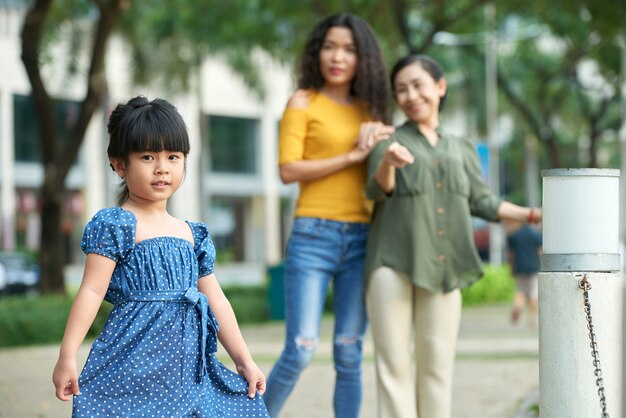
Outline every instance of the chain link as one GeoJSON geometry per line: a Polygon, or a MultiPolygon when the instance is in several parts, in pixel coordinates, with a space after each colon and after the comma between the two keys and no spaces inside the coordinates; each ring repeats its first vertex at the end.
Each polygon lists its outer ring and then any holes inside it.
{"type": "Polygon", "coordinates": [[[593,358],[594,374],[597,377],[595,382],[598,389],[598,394],[602,411],[601,418],[610,418],[607,412],[606,398],[598,349],[597,339],[592,321],[591,306],[589,295],[589,291],[591,288],[591,283],[587,280],[587,276],[585,274],[579,283],[579,287],[583,290],[584,302],[584,310],[586,315],[587,327],[589,333],[591,353],[593,358]]]}

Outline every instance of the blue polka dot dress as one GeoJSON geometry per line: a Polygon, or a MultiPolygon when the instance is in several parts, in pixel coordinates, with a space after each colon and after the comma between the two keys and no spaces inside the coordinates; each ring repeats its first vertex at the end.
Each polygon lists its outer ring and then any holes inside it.
{"type": "Polygon", "coordinates": [[[100,210],[86,226],[81,246],[85,253],[96,253],[112,259],[117,263],[105,299],[114,305],[102,332],[94,342],[79,380],[81,394],[73,398],[73,417],[268,417],[262,398],[258,394],[253,400],[247,397],[247,383],[244,378],[223,366],[216,358],[218,325],[205,297],[197,288],[198,278],[212,273],[215,257],[215,249],[205,224],[187,222],[193,233],[194,244],[184,239],[173,237],[158,237],[136,242],[136,219],[131,212],[115,207],[100,210]]]}

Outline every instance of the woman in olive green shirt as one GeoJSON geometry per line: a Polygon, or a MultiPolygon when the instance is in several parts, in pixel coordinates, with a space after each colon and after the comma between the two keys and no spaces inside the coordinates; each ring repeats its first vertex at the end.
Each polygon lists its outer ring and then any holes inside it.
{"type": "Polygon", "coordinates": [[[481,278],[482,270],[472,236],[471,215],[491,221],[514,219],[530,222],[539,222],[541,215],[539,210],[517,206],[494,196],[482,180],[479,161],[473,144],[468,140],[442,134],[439,129],[439,111],[445,99],[447,87],[441,68],[433,59],[422,55],[411,55],[400,60],[393,68],[391,78],[395,101],[409,119],[389,139],[378,144],[368,159],[367,195],[375,201],[367,252],[366,269],[368,276],[367,305],[375,349],[379,418],[450,418],[453,367],[461,309],[460,289],[481,278]]]}

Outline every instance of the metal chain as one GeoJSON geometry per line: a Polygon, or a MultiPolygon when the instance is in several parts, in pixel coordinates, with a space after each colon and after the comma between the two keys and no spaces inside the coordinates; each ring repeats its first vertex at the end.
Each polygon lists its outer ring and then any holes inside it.
{"type": "Polygon", "coordinates": [[[598,388],[598,395],[600,399],[600,403],[602,410],[601,418],[610,418],[607,409],[604,385],[598,349],[597,339],[592,321],[591,306],[589,295],[589,291],[591,288],[591,283],[587,280],[587,276],[585,274],[579,283],[579,287],[583,290],[584,300],[584,309],[586,316],[587,326],[589,333],[591,352],[593,358],[594,374],[596,377],[596,385],[598,388]]]}

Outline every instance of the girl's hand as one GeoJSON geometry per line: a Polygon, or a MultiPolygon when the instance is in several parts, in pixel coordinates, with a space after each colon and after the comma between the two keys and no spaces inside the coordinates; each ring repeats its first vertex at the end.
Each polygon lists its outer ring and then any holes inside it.
{"type": "Polygon", "coordinates": [[[361,124],[359,135],[357,138],[358,148],[363,151],[370,150],[379,142],[389,138],[391,134],[395,132],[395,127],[387,125],[381,122],[365,122],[361,124]]]}
{"type": "Polygon", "coordinates": [[[71,395],[80,395],[78,380],[78,374],[75,359],[69,359],[59,358],[53,372],[52,379],[56,389],[56,397],[63,401],[67,401],[71,399],[71,395]]]}
{"type": "Polygon", "coordinates": [[[236,369],[238,373],[244,377],[248,383],[248,397],[253,399],[256,395],[257,390],[261,396],[263,395],[266,389],[266,381],[265,376],[263,373],[254,362],[244,365],[237,365],[236,369]]]}
{"type": "Polygon", "coordinates": [[[397,142],[393,142],[387,149],[383,157],[385,162],[390,165],[397,168],[402,168],[409,164],[411,164],[414,162],[414,158],[407,148],[397,142]]]}

